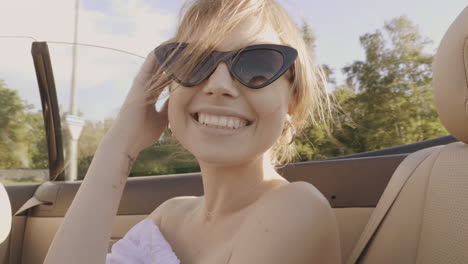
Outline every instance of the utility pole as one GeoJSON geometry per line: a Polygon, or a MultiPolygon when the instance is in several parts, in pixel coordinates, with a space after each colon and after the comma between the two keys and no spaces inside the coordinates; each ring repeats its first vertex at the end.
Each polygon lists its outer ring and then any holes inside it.
{"type": "Polygon", "coordinates": [[[67,123],[70,131],[71,137],[69,141],[69,153],[68,157],[69,169],[66,180],[71,181],[77,181],[78,155],[78,141],[84,121],[82,118],[78,117],[77,95],[76,80],[76,63],[77,45],[78,29],[79,7],[79,0],[75,0],[75,15],[74,32],[74,36],[72,49],[72,62],[71,85],[70,112],[70,114],[67,118],[67,123]]]}

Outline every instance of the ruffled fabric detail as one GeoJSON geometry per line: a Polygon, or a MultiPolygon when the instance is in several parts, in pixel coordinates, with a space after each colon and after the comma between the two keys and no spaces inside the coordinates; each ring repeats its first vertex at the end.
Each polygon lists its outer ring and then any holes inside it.
{"type": "Polygon", "coordinates": [[[111,249],[111,253],[108,253],[106,257],[106,264],[180,264],[180,261],[175,254],[170,245],[163,236],[158,227],[152,220],[146,219],[141,221],[129,230],[125,236],[114,244],[111,249]]]}

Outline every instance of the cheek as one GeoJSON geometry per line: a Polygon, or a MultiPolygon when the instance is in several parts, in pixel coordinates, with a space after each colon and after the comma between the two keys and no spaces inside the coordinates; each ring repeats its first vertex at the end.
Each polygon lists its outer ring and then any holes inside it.
{"type": "Polygon", "coordinates": [[[179,87],[171,91],[169,98],[168,115],[169,123],[173,132],[177,135],[176,131],[181,127],[186,125],[188,112],[187,111],[187,106],[189,105],[190,101],[193,96],[193,92],[183,87],[179,87]]]}
{"type": "Polygon", "coordinates": [[[269,122],[280,123],[284,120],[284,116],[288,110],[289,96],[286,88],[284,83],[280,82],[274,86],[269,86],[264,88],[265,90],[260,91],[256,93],[255,92],[250,96],[251,100],[249,101],[251,108],[255,110],[257,117],[260,122],[269,122]]]}
{"type": "Polygon", "coordinates": [[[262,148],[267,149],[271,147],[278,139],[281,135],[283,131],[286,113],[287,113],[288,109],[289,98],[285,84],[280,83],[273,87],[271,86],[265,87],[265,90],[253,91],[249,96],[249,104],[254,111],[257,119],[255,126],[255,135],[254,139],[257,145],[262,146],[262,148]]]}

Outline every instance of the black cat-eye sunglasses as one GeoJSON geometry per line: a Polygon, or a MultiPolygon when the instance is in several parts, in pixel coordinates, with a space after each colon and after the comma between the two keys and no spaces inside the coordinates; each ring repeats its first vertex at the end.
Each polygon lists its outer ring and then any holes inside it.
{"type": "MultiPolygon", "coordinates": [[[[257,89],[262,88],[272,83],[286,72],[293,64],[297,56],[297,52],[294,48],[287,46],[272,44],[259,44],[246,47],[240,50],[224,52],[214,51],[203,61],[199,63],[191,72],[188,76],[179,76],[182,74],[172,74],[172,78],[181,85],[188,87],[194,86],[206,79],[213,73],[219,63],[225,61],[232,75],[244,85],[250,88],[257,89]]],[[[178,58],[182,53],[183,49],[187,47],[188,43],[174,43],[167,43],[156,48],[155,52],[158,63],[166,68],[178,58]]]]}

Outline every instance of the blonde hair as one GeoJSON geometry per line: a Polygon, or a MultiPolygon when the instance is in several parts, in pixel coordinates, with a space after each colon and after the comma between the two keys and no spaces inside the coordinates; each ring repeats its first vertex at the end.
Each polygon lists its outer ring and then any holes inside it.
{"type": "MultiPolygon", "coordinates": [[[[276,31],[283,45],[294,47],[298,52],[298,56],[292,68],[293,75],[290,81],[293,89],[291,117],[291,123],[298,133],[305,127],[309,125],[315,125],[331,119],[332,106],[331,98],[326,91],[326,81],[322,69],[315,64],[312,52],[307,46],[299,29],[285,10],[274,0],[197,0],[186,2],[181,10],[179,23],[175,37],[170,41],[179,42],[189,42],[194,44],[188,46],[178,58],[183,58],[183,60],[175,60],[164,73],[160,66],[145,87],[145,95],[149,103],[155,103],[150,99],[160,94],[170,81],[168,76],[173,73],[189,73],[195,66],[197,62],[207,57],[223,39],[227,35],[242,22],[251,17],[257,17],[259,22],[254,27],[260,32],[269,24],[276,31]],[[190,36],[197,36],[197,40],[192,40],[190,36]]],[[[276,166],[289,162],[296,153],[294,144],[290,144],[293,138],[292,129],[287,129],[270,149],[269,154],[272,165],[276,166]]]]}

